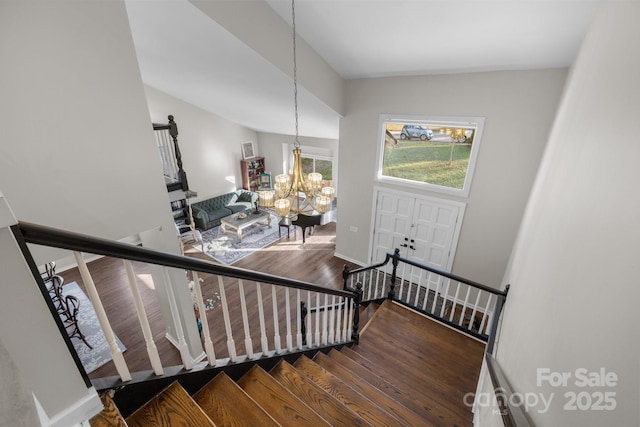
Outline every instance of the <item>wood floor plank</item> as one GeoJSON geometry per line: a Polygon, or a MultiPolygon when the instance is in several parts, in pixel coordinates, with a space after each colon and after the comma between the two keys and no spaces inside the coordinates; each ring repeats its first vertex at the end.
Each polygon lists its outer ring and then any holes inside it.
{"type": "Polygon", "coordinates": [[[238,383],[243,390],[249,395],[282,426],[289,426],[293,427],[304,426],[329,426],[330,424],[275,379],[258,366],[254,366],[251,370],[240,379],[238,383]]]}
{"type": "Polygon", "coordinates": [[[340,351],[333,349],[329,354],[329,356],[339,361],[339,363],[360,376],[361,377],[423,418],[431,425],[444,426],[454,426],[463,421],[457,414],[440,405],[428,395],[421,394],[419,397],[411,390],[407,391],[403,390],[398,384],[399,379],[385,371],[385,369],[368,360],[364,364],[362,361],[358,362],[358,358],[363,359],[365,358],[347,347],[343,347],[340,351]]]}
{"type": "Polygon", "coordinates": [[[463,341],[459,341],[461,334],[401,307],[393,307],[397,305],[385,300],[377,314],[376,321],[370,327],[369,340],[363,340],[352,349],[381,366],[391,375],[400,379],[410,390],[428,395],[437,403],[471,421],[472,417],[470,410],[464,403],[464,394],[474,391],[480,370],[484,345],[468,337],[462,336],[463,341]],[[447,340],[453,340],[459,347],[452,347],[447,340]],[[401,318],[410,314],[408,319],[401,318]]]}
{"type": "Polygon", "coordinates": [[[194,399],[217,426],[222,427],[261,426],[266,427],[276,427],[280,425],[232,380],[225,373],[220,373],[193,396],[194,399]]]}
{"type": "Polygon", "coordinates": [[[276,365],[270,372],[271,375],[291,391],[319,414],[333,426],[337,427],[341,426],[345,427],[372,426],[336,399],[330,394],[326,392],[315,383],[300,372],[287,362],[283,360],[276,365]]]}
{"type": "Polygon", "coordinates": [[[326,391],[334,396],[354,412],[370,423],[376,426],[405,426],[402,422],[348,385],[350,378],[341,379],[332,374],[305,356],[301,356],[293,365],[326,391]]]}
{"type": "Polygon", "coordinates": [[[182,387],[176,382],[175,382],[145,405],[129,416],[126,420],[127,424],[131,427],[199,427],[216,426],[211,420],[182,387]]]}

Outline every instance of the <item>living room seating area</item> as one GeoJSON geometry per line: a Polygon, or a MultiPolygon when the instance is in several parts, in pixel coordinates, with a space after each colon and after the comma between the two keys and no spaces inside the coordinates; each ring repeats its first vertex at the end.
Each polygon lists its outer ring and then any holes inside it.
{"type": "Polygon", "coordinates": [[[195,226],[200,230],[207,230],[220,224],[220,219],[238,212],[247,212],[253,210],[258,200],[258,193],[240,189],[239,190],[210,198],[191,204],[195,226]]]}

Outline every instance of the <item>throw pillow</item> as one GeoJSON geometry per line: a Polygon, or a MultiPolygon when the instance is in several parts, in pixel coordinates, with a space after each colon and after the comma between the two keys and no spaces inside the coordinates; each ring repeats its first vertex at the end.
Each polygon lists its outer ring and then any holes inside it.
{"type": "Polygon", "coordinates": [[[237,200],[237,202],[247,202],[251,203],[252,201],[252,194],[248,192],[242,192],[239,196],[237,200]]]}

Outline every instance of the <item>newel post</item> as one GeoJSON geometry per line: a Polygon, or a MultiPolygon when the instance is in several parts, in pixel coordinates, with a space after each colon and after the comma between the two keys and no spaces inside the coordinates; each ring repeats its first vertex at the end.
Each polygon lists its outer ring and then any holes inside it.
{"type": "Polygon", "coordinates": [[[349,275],[349,269],[347,265],[345,264],[343,267],[342,275],[343,279],[343,290],[348,290],[348,283],[347,283],[349,275]]]}
{"type": "Polygon", "coordinates": [[[173,114],[168,116],[169,133],[173,141],[174,146],[174,150],[176,158],[176,162],[178,167],[178,173],[180,181],[182,186],[182,190],[185,191],[189,190],[186,173],[183,168],[183,164],[181,154],[179,147],[177,136],[178,136],[178,130],[177,125],[174,120],[173,114]]]}
{"type": "Polygon", "coordinates": [[[353,326],[351,339],[355,342],[356,346],[359,342],[359,319],[360,315],[359,310],[362,299],[362,283],[358,282],[356,285],[356,296],[354,301],[354,305],[353,326]]]}
{"type": "Polygon", "coordinates": [[[395,288],[397,276],[397,268],[399,263],[400,253],[399,248],[396,248],[392,257],[392,265],[393,267],[391,277],[390,287],[388,295],[388,299],[395,299],[395,288]]]}

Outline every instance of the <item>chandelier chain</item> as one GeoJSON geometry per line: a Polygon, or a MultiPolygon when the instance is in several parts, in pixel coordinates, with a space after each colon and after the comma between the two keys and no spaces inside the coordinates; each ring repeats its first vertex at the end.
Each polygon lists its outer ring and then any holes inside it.
{"type": "Polygon", "coordinates": [[[299,136],[298,108],[298,99],[297,76],[297,69],[296,46],[296,32],[295,9],[295,0],[292,0],[292,22],[293,54],[293,72],[294,94],[294,103],[295,125],[295,136],[294,147],[298,148],[300,147],[299,136]]]}

